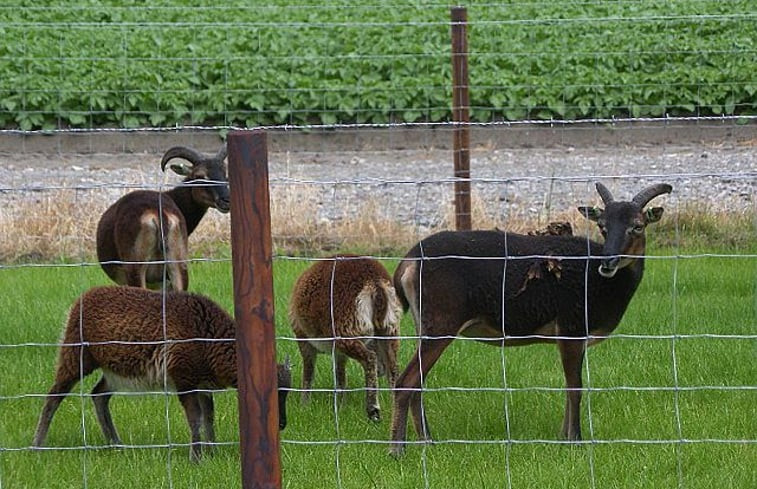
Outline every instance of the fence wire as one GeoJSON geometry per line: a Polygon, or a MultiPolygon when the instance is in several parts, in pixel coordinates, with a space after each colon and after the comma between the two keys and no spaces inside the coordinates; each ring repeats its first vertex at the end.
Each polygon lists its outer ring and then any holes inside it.
{"type": "MultiPolygon", "coordinates": [[[[190,486],[207,465],[188,472],[189,432],[165,372],[160,387],[116,394],[111,405],[124,442],[117,450],[106,449],[91,404],[95,376],[79,383],[57,413],[44,447],[31,447],[35,423],[51,381],[66,312],[81,292],[108,283],[94,252],[98,216],[120,196],[134,190],[166,190],[180,182],[159,172],[160,153],[177,142],[214,152],[220,133],[262,127],[271,134],[270,185],[276,276],[277,355],[294,359],[288,428],[281,433],[284,476],[293,486],[344,487],[492,487],[516,488],[567,480],[586,486],[751,487],[756,481],[747,461],[757,454],[754,361],[757,342],[757,169],[755,124],[757,11],[751,1],[470,2],[468,7],[472,150],[473,227],[530,233],[555,222],[569,222],[575,235],[600,239],[597,231],[576,212],[575,206],[600,204],[593,182],[602,181],[621,199],[657,181],[673,185],[662,220],[647,230],[646,275],[619,329],[599,347],[588,349],[583,368],[582,441],[570,444],[558,436],[566,388],[554,347],[485,348],[474,338],[456,338],[423,385],[421,411],[433,427],[434,445],[417,440],[409,422],[405,460],[389,461],[392,389],[380,380],[381,422],[365,420],[363,372],[357,362],[348,362],[348,385],[339,390],[335,359],[319,359],[310,404],[300,403],[302,360],[287,317],[292,282],[307,266],[345,250],[378,259],[391,273],[406,250],[429,234],[454,227],[451,143],[451,84],[449,4],[431,1],[374,3],[269,1],[255,6],[118,5],[0,5],[0,260],[0,308],[6,323],[0,333],[0,486],[98,487],[110,483],[115,469],[134,485],[190,486]],[[64,470],[39,471],[40,464],[64,470]]],[[[228,218],[211,209],[189,240],[191,287],[232,311],[228,218]]],[[[213,480],[225,486],[238,479],[236,396],[231,391],[201,388],[217,400],[213,480]]],[[[410,361],[420,336],[407,313],[400,334],[400,373],[410,361]]]]}
{"type": "MultiPolygon", "coordinates": [[[[757,161],[737,147],[707,148],[709,156],[701,159],[702,147],[685,149],[672,146],[662,149],[640,149],[639,156],[613,155],[614,160],[644,159],[646,172],[616,165],[614,174],[572,174],[559,176],[550,171],[521,176],[494,157],[490,175],[470,180],[483,208],[473,219],[477,227],[534,231],[556,218],[572,222],[575,234],[595,236],[575,212],[575,203],[596,203],[593,181],[610,182],[618,199],[656,180],[671,182],[675,192],[663,202],[665,219],[647,232],[654,245],[646,256],[651,295],[638,294],[631,306],[631,315],[600,349],[589,349],[584,375],[584,411],[587,483],[600,487],[607,476],[597,465],[604,456],[603,447],[626,447],[631,453],[644,447],[674,446],[678,487],[690,486],[689,447],[731,447],[749,452],[757,442],[753,431],[731,420],[748,416],[757,385],[741,372],[734,379],[694,373],[717,360],[691,358],[710,350],[730,353],[736,363],[748,359],[756,341],[754,293],[757,255],[748,240],[755,235],[754,185],[757,181],[757,161]],[[692,207],[700,216],[712,211],[724,227],[732,220],[751,227],[746,240],[716,251],[699,248],[697,232],[687,214],[692,207]],[[691,303],[692,268],[715,262],[748,281],[735,289],[730,304],[714,304],[715,312],[696,302],[727,282],[724,278],[702,288],[691,303]],[[609,428],[629,417],[612,414],[640,397],[656,409],[671,409],[672,428],[609,428]],[[691,428],[692,405],[703,406],[701,395],[729,408],[729,417],[701,432],[691,428]],[[627,374],[634,360],[621,356],[644,350],[656,352],[643,361],[652,371],[669,370],[670,376],[627,374]],[[686,165],[705,159],[708,170],[672,174],[662,162],[680,157],[686,165]],[[669,310],[659,319],[645,318],[655,308],[669,310]],[[739,319],[720,320],[731,309],[743,312],[739,319]],[[620,360],[623,365],[608,369],[607,363],[620,360]],[[551,204],[545,207],[544,196],[551,191],[551,204]],[[534,187],[527,199],[520,189],[534,187]]],[[[494,354],[475,342],[488,338],[458,338],[423,388],[426,415],[434,426],[435,446],[416,442],[410,429],[407,451],[421,450],[417,478],[425,487],[438,487],[439,450],[500,448],[506,469],[499,484],[520,488],[522,475],[510,465],[519,463],[522,447],[563,446],[566,442],[555,436],[564,389],[555,352],[538,347],[508,348],[494,354]],[[472,419],[501,419],[502,427],[491,432],[466,428],[472,419]],[[522,380],[535,360],[554,375],[522,380]],[[524,406],[539,413],[537,428],[524,426],[524,406]],[[461,368],[479,371],[474,376],[456,374],[461,368]],[[500,409],[492,409],[492,398],[501,399],[500,409]]],[[[370,226],[346,228],[347,236],[329,234],[331,248],[319,249],[326,241],[311,243],[314,256],[307,257],[291,252],[320,232],[340,230],[333,224],[360,218],[360,202],[369,199],[386,212],[377,214],[404,226],[389,253],[376,250],[361,254],[378,258],[390,272],[402,255],[402,249],[436,230],[450,227],[450,210],[439,212],[439,202],[451,202],[453,179],[447,177],[450,162],[429,162],[427,167],[404,161],[405,174],[398,178],[395,167],[376,164],[386,153],[355,153],[355,163],[344,164],[340,153],[329,161],[312,162],[313,153],[292,151],[271,157],[271,189],[276,266],[293,274],[342,250],[341,240],[358,237],[379,224],[375,214],[367,213],[370,226]],[[292,216],[302,216],[310,227],[297,228],[292,216]],[[285,201],[295,195],[309,197],[301,201],[285,201]],[[287,204],[283,210],[274,205],[277,199],[287,204]],[[397,210],[410,205],[406,215],[397,210]],[[351,175],[338,177],[346,168],[351,175]]],[[[65,229],[64,249],[75,250],[70,264],[33,248],[23,257],[0,264],[0,277],[8,291],[4,306],[19,336],[5,334],[0,346],[7,361],[36,364],[32,383],[27,382],[0,393],[0,404],[22,407],[32,424],[50,379],[59,328],[68,305],[55,297],[44,313],[45,323],[40,330],[29,330],[28,300],[17,284],[26,274],[51,273],[50,283],[69,282],[67,296],[74,297],[95,284],[107,283],[93,254],[93,226],[100,213],[118,195],[137,189],[166,190],[165,176],[155,166],[141,175],[142,181],[116,181],[109,185],[105,179],[136,173],[110,170],[90,181],[48,185],[40,172],[38,183],[3,186],[3,224],[17,229],[15,243],[20,247],[24,230],[19,227],[46,196],[67,195],[94,218],[65,229]]],[[[320,359],[310,405],[300,405],[298,339],[292,335],[286,316],[289,285],[276,284],[278,356],[288,354],[296,361],[289,405],[290,419],[300,430],[282,432],[283,449],[294,464],[300,447],[332,451],[333,483],[338,487],[353,487],[354,449],[386,452],[391,408],[390,388],[383,380],[378,389],[384,414],[380,429],[366,431],[361,404],[365,391],[359,366],[348,362],[348,385],[343,391],[336,388],[335,363],[320,359]],[[325,429],[308,432],[301,426],[321,423],[325,429]]],[[[181,487],[176,470],[189,445],[178,404],[162,389],[117,394],[112,405],[143,412],[146,424],[119,448],[136,453],[164,452],[166,484],[181,487]],[[146,412],[155,408],[162,420],[146,412]]],[[[52,425],[49,445],[40,454],[56,458],[65,453],[88,453],[81,460],[82,484],[96,485],[101,436],[93,424],[88,383],[83,383],[72,396],[81,400],[73,410],[81,427],[81,439],[62,420],[52,425]]],[[[193,290],[209,294],[230,310],[231,290],[218,284],[218,273],[228,274],[227,245],[225,217],[211,210],[205,218],[221,224],[199,229],[189,242],[204,250],[190,260],[189,267],[202,277],[207,266],[215,278],[193,280],[193,290]]],[[[30,453],[31,423],[15,423],[3,445],[4,458],[30,453]]],[[[214,443],[218,450],[233,450],[238,441],[228,414],[222,414],[224,435],[214,443]]],[[[403,346],[401,370],[418,338],[407,318],[398,338],[403,346]]],[[[559,161],[548,161],[550,150],[533,150],[529,156],[515,155],[521,173],[534,159],[558,167],[559,161]]],[[[486,173],[489,150],[473,151],[473,173],[486,173]]],[[[602,161],[606,155],[578,148],[579,155],[561,152],[562,157],[602,161]]],[[[39,216],[48,227],[60,220],[70,207],[63,207],[39,216]]],[[[135,430],[122,411],[114,416],[123,433],[135,430]]],[[[227,411],[230,394],[210,389],[227,411]]],[[[662,412],[634,412],[630,417],[667,417],[662,412]]],[[[463,254],[454,258],[464,261],[475,260],[463,254]]],[[[49,234],[32,242],[49,242],[49,234]]],[[[94,162],[98,155],[81,155],[94,162]]]]}

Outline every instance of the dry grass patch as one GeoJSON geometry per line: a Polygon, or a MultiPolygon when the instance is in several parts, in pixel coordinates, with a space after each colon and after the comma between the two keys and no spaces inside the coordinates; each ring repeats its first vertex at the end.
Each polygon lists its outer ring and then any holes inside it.
{"type": "Polygon", "coordinates": [[[28,192],[13,199],[9,199],[0,209],[0,227],[3,231],[0,235],[0,262],[32,262],[48,260],[90,259],[95,255],[94,237],[98,219],[105,207],[102,203],[102,198],[92,191],[83,191],[64,189],[57,189],[43,192],[28,192]]]}
{"type": "MultiPolygon", "coordinates": [[[[335,219],[319,218],[319,210],[323,205],[323,191],[314,186],[297,184],[271,187],[271,218],[274,247],[278,255],[320,255],[341,252],[354,252],[366,254],[402,254],[419,239],[437,231],[454,228],[455,212],[451,203],[445,203],[439,210],[438,223],[424,227],[400,221],[386,210],[378,196],[364,201],[352,215],[335,219]]],[[[96,261],[95,234],[98,220],[104,209],[121,195],[113,189],[95,188],[86,190],[54,189],[46,191],[26,191],[8,195],[0,204],[0,262],[96,261]]],[[[757,233],[757,212],[748,209],[735,211],[718,210],[701,203],[666,209],[666,216],[647,234],[652,245],[685,249],[710,248],[753,249],[757,233]]],[[[571,223],[575,235],[599,238],[594,225],[581,217],[572,209],[552,213],[548,207],[535,214],[502,214],[501,209],[474,195],[472,199],[472,221],[476,229],[500,229],[524,233],[543,228],[551,221],[566,221],[571,223]]],[[[193,257],[226,258],[230,257],[230,239],[229,216],[210,209],[190,239],[190,250],[193,257]]]]}
{"type": "Polygon", "coordinates": [[[682,206],[678,209],[666,209],[666,214],[658,224],[652,238],[660,246],[674,246],[682,248],[721,247],[732,249],[746,249],[753,248],[757,242],[757,208],[731,210],[717,209],[706,203],[695,203],[682,206]]]}

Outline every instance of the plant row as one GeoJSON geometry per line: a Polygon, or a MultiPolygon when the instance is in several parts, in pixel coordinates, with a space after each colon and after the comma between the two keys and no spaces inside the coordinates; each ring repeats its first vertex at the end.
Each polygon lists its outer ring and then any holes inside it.
{"type": "MultiPolygon", "coordinates": [[[[194,125],[240,125],[429,122],[450,120],[452,79],[449,14],[448,6],[430,2],[359,5],[305,1],[273,1],[254,8],[235,1],[221,7],[206,2],[166,1],[153,6],[136,0],[116,2],[37,2],[34,7],[0,7],[0,128],[33,129],[194,125]]],[[[626,117],[749,115],[757,114],[757,81],[754,77],[757,31],[757,15],[747,1],[698,0],[665,2],[566,2],[470,3],[468,36],[471,110],[473,121],[626,117]]]]}

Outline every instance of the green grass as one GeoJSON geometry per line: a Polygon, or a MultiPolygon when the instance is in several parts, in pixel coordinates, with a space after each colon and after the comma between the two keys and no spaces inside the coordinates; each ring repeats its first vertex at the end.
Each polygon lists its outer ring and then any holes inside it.
{"type": "MultiPolygon", "coordinates": [[[[379,424],[368,423],[363,412],[363,392],[351,392],[336,414],[331,393],[314,393],[310,404],[302,406],[296,393],[289,398],[289,425],[282,435],[283,487],[405,488],[428,487],[586,487],[619,488],[680,487],[690,489],[720,487],[757,487],[754,463],[757,458],[757,396],[754,365],[757,354],[756,339],[716,338],[695,335],[754,335],[757,330],[757,265],[753,257],[648,259],[646,276],[615,336],[588,351],[591,390],[584,397],[582,418],[585,446],[555,445],[564,407],[563,381],[556,348],[548,344],[502,350],[466,341],[456,341],[442,357],[428,380],[425,407],[437,443],[431,446],[410,446],[402,459],[388,457],[389,393],[381,392],[383,419],[379,424]],[[467,390],[443,390],[452,386],[467,390]],[[511,391],[491,390],[507,386],[511,391]]],[[[0,343],[0,486],[9,488],[44,487],[98,487],[234,487],[240,484],[236,395],[232,390],[217,394],[217,440],[228,442],[197,466],[188,462],[188,431],[179,403],[171,396],[117,396],[112,403],[114,420],[125,442],[135,448],[94,450],[104,444],[90,400],[74,394],[64,401],[51,426],[47,446],[56,448],[40,452],[28,450],[42,400],[28,395],[45,393],[52,379],[56,350],[55,346],[23,346],[28,343],[56,343],[69,304],[84,289],[107,282],[98,267],[0,268],[0,309],[3,313],[0,343]],[[143,446],[177,444],[169,449],[143,446]]],[[[277,259],[274,270],[278,357],[289,354],[294,362],[294,384],[299,385],[301,363],[285,317],[292,283],[308,262],[277,259]]],[[[232,310],[230,265],[225,263],[196,263],[191,269],[191,286],[232,310]]],[[[319,357],[315,386],[326,389],[333,386],[329,357],[319,357]]],[[[362,376],[356,364],[349,363],[348,386],[360,389],[362,376]]],[[[401,355],[403,368],[414,347],[411,341],[403,341],[401,355]]],[[[403,334],[412,334],[408,316],[403,322],[403,334]]],[[[96,378],[86,380],[81,392],[88,392],[96,378]]],[[[669,249],[655,254],[674,256],[669,249]]]]}

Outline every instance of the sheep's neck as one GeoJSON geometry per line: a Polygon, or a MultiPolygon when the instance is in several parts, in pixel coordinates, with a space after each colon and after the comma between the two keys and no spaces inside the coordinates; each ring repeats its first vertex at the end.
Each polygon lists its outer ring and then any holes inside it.
{"type": "Polygon", "coordinates": [[[197,202],[192,195],[192,188],[185,186],[178,186],[167,192],[167,193],[179,208],[184,216],[186,222],[188,235],[193,232],[207,211],[208,207],[197,202]]]}

